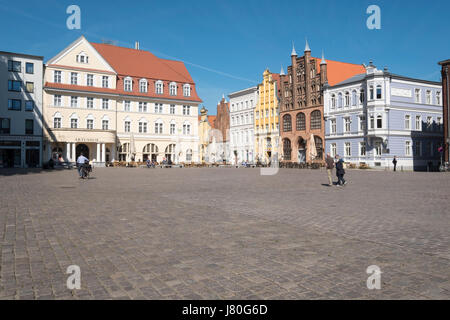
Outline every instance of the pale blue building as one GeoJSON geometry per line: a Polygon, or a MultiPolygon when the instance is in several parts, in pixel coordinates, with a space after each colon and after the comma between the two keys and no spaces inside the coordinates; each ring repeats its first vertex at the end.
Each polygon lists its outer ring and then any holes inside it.
{"type": "Polygon", "coordinates": [[[333,86],[324,86],[325,148],[332,156],[339,155],[347,162],[359,165],[363,163],[375,168],[393,168],[392,160],[395,155],[398,161],[397,166],[398,170],[426,170],[431,164],[434,170],[439,165],[440,157],[438,149],[443,143],[442,83],[410,78],[390,73],[387,69],[379,70],[371,63],[366,68],[366,73],[355,76],[333,86]]]}

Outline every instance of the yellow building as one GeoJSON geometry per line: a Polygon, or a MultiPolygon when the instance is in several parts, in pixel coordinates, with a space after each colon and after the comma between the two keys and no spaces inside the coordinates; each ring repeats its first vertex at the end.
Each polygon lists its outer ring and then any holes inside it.
{"type": "Polygon", "coordinates": [[[211,130],[214,129],[215,121],[216,116],[207,115],[208,110],[203,106],[200,112],[198,129],[199,131],[199,147],[200,163],[207,163],[211,162],[209,148],[208,148],[212,141],[212,137],[211,130]]]}
{"type": "Polygon", "coordinates": [[[255,160],[267,165],[272,161],[279,160],[278,150],[279,144],[279,111],[278,100],[279,74],[271,73],[267,68],[263,74],[263,82],[258,85],[258,101],[254,112],[255,126],[255,160]]]}

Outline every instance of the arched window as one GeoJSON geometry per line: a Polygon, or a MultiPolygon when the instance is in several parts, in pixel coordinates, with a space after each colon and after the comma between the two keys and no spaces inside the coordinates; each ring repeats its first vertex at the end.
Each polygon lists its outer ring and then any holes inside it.
{"type": "Polygon", "coordinates": [[[183,87],[183,95],[187,97],[189,97],[191,95],[191,91],[190,86],[189,84],[184,84],[183,87]]]}
{"type": "Polygon", "coordinates": [[[287,114],[283,116],[283,130],[284,132],[288,132],[292,131],[292,123],[291,116],[288,114],[287,114]]]}
{"type": "Polygon", "coordinates": [[[161,80],[157,80],[159,81],[156,81],[155,86],[155,93],[158,94],[163,94],[163,82],[161,80]]]}
{"type": "Polygon", "coordinates": [[[169,86],[170,95],[174,96],[177,95],[177,86],[175,82],[171,82],[169,86]]]}
{"type": "Polygon", "coordinates": [[[291,160],[291,141],[289,139],[285,138],[284,140],[283,138],[283,154],[284,160],[291,160]]]}
{"type": "Polygon", "coordinates": [[[159,151],[157,146],[155,144],[151,143],[148,143],[143,149],[143,161],[145,161],[148,159],[152,160],[153,161],[157,161],[157,156],[159,151]]]}
{"type": "Polygon", "coordinates": [[[76,56],[76,61],[79,63],[83,63],[87,64],[89,60],[89,58],[86,54],[85,52],[82,52],[76,56]]]}
{"type": "Polygon", "coordinates": [[[141,93],[146,93],[147,91],[148,86],[147,85],[147,80],[145,79],[141,79],[139,82],[139,89],[141,93]]]}
{"type": "Polygon", "coordinates": [[[321,129],[321,112],[318,110],[316,110],[311,113],[311,120],[310,126],[311,124],[311,129],[321,129]]]}
{"type": "Polygon", "coordinates": [[[171,144],[167,146],[165,150],[165,156],[167,161],[174,161],[175,159],[175,144],[171,144]]]}
{"type": "Polygon", "coordinates": [[[344,106],[347,107],[351,106],[350,105],[350,95],[348,91],[346,92],[345,93],[345,102],[344,106]]]}
{"type": "Polygon", "coordinates": [[[352,93],[352,106],[356,106],[357,104],[357,94],[356,90],[353,90],[352,93]]]}
{"type": "Polygon", "coordinates": [[[336,98],[335,94],[332,94],[331,97],[331,108],[334,109],[336,108],[336,98]]]}
{"type": "Polygon", "coordinates": [[[187,149],[186,154],[186,161],[192,161],[192,149],[187,149]]]}
{"type": "Polygon", "coordinates": [[[379,129],[383,127],[383,120],[381,115],[378,115],[377,118],[377,128],[379,129]]]}
{"type": "Polygon", "coordinates": [[[323,157],[323,142],[321,138],[317,136],[314,136],[314,140],[316,148],[317,155],[315,159],[322,159],[323,157]]]}
{"type": "Polygon", "coordinates": [[[127,155],[129,153],[130,149],[130,145],[129,143],[125,143],[120,146],[118,151],[119,157],[119,161],[126,161],[127,155]]]}
{"type": "Polygon", "coordinates": [[[342,93],[339,93],[338,96],[338,107],[341,108],[342,108],[343,104],[343,97],[342,93]]]}
{"type": "Polygon", "coordinates": [[[298,131],[302,131],[306,130],[306,121],[305,114],[301,112],[296,115],[296,130],[298,131]]]}
{"type": "Polygon", "coordinates": [[[131,90],[132,92],[132,79],[130,77],[126,77],[124,80],[124,91],[130,92],[131,90]]]}

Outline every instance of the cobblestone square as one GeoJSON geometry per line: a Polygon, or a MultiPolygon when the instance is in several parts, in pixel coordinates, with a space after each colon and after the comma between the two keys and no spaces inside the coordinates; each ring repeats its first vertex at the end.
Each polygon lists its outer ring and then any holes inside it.
{"type": "Polygon", "coordinates": [[[46,172],[0,171],[0,299],[450,299],[450,229],[449,174],[348,170],[346,187],[326,187],[327,177],[325,170],[282,169],[274,176],[261,176],[259,169],[211,168],[197,169],[95,168],[90,180],[79,180],[75,170],[46,172]],[[81,267],[81,290],[71,290],[66,287],[67,269],[71,264],[81,267]],[[367,289],[367,266],[376,265],[381,269],[381,290],[367,289]]]}

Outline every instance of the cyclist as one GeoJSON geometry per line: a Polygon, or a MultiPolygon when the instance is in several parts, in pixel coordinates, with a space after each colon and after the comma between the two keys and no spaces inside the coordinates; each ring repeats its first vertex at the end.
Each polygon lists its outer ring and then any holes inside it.
{"type": "Polygon", "coordinates": [[[89,161],[89,159],[88,159],[81,153],[77,160],[77,165],[78,173],[81,179],[82,177],[82,173],[81,169],[82,169],[86,161],[90,162],[89,161]]]}

